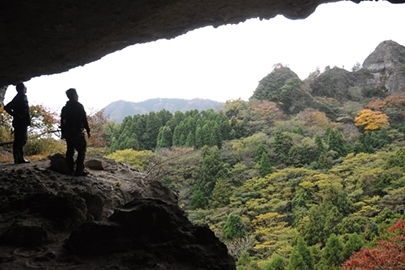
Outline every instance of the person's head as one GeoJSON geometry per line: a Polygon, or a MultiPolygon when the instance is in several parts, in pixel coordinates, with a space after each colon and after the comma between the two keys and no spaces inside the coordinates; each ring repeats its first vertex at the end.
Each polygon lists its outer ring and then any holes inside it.
{"type": "Polygon", "coordinates": [[[67,90],[66,93],[67,96],[69,100],[76,100],[77,102],[78,98],[78,95],[76,91],[76,89],[72,88],[71,88],[67,90]]]}
{"type": "Polygon", "coordinates": [[[23,83],[19,83],[16,85],[16,89],[18,93],[24,93],[26,92],[26,88],[24,84],[23,83]]]}

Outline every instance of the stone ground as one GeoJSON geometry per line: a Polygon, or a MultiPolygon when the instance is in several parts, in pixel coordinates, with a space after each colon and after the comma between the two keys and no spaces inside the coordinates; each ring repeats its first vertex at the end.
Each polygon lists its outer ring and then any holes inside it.
{"type": "Polygon", "coordinates": [[[188,221],[183,212],[177,205],[176,195],[158,181],[154,180],[124,164],[104,159],[95,158],[87,160],[86,169],[90,172],[88,176],[80,177],[68,176],[57,172],[62,168],[50,167],[50,161],[42,161],[25,164],[0,164],[0,269],[132,269],[235,269],[235,263],[228,253],[225,245],[216,238],[213,232],[206,227],[195,226],[188,221]]]}

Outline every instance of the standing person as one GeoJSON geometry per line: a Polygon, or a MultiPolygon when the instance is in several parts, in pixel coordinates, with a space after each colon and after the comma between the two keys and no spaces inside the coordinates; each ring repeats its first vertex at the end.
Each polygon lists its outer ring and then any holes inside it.
{"type": "Polygon", "coordinates": [[[16,86],[17,94],[12,101],[7,104],[4,108],[13,118],[12,125],[14,129],[13,155],[15,164],[27,163],[31,162],[24,158],[24,147],[28,139],[28,135],[27,131],[31,121],[29,110],[28,100],[26,95],[27,89],[23,83],[18,83],[16,86]]]}
{"type": "Polygon", "coordinates": [[[78,102],[78,95],[75,88],[71,88],[66,91],[66,94],[69,100],[62,109],[61,114],[61,126],[62,138],[66,139],[67,147],[66,156],[66,160],[69,172],[70,175],[85,176],[89,173],[84,170],[84,163],[86,152],[87,144],[84,133],[85,129],[89,139],[91,135],[86,113],[82,104],[78,102]],[[74,162],[73,158],[75,150],[78,152],[76,163],[76,170],[74,170],[74,162]]]}

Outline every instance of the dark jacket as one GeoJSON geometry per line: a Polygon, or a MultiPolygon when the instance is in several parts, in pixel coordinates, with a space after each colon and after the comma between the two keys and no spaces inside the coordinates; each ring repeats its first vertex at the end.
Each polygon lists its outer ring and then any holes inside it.
{"type": "Polygon", "coordinates": [[[12,101],[7,104],[4,108],[12,117],[13,115],[13,126],[29,126],[31,121],[29,110],[29,106],[27,97],[24,93],[20,92],[14,97],[12,101]]]}
{"type": "Polygon", "coordinates": [[[73,100],[69,100],[66,104],[62,109],[61,116],[61,124],[62,138],[64,138],[72,136],[76,136],[83,133],[84,128],[88,134],[90,133],[90,129],[88,124],[87,117],[86,113],[82,104],[77,101],[73,100]]]}

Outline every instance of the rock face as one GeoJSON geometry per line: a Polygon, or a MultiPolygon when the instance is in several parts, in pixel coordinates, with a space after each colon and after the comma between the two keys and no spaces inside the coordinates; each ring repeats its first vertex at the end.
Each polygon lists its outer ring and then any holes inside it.
{"type": "Polygon", "coordinates": [[[280,14],[293,19],[304,18],[310,15],[320,3],[334,2],[338,0],[264,0],[244,1],[240,0],[202,1],[176,0],[153,1],[149,0],[139,1],[87,1],[75,0],[47,1],[40,2],[21,0],[2,0],[0,4],[0,32],[2,36],[0,40],[1,55],[0,68],[0,86],[14,84],[20,81],[26,81],[35,76],[58,73],[74,68],[99,59],[108,54],[134,44],[148,42],[164,38],[169,39],[185,33],[194,29],[210,25],[215,26],[238,23],[250,18],[258,17],[268,19],[280,14]]]}
{"type": "Polygon", "coordinates": [[[0,164],[0,269],[176,269],[235,269],[234,259],[227,253],[227,247],[206,227],[199,227],[191,224],[177,205],[177,197],[168,188],[123,164],[98,159],[88,161],[90,176],[82,177],[65,176],[50,169],[49,162],[43,162],[18,165],[10,164],[0,164]]]}
{"type": "Polygon", "coordinates": [[[389,94],[405,93],[405,48],[394,41],[388,40],[380,43],[377,47],[374,52],[369,55],[365,60],[362,66],[371,73],[374,77],[376,81],[383,84],[387,90],[389,94]]]}
{"type": "Polygon", "coordinates": [[[362,102],[368,99],[383,99],[389,95],[401,94],[405,95],[405,47],[393,41],[389,40],[380,43],[372,53],[368,56],[364,62],[363,67],[355,71],[349,71],[336,67],[324,71],[309,77],[303,83],[298,76],[287,67],[276,67],[271,73],[261,80],[252,97],[256,99],[276,102],[286,114],[294,114],[299,112],[306,108],[312,108],[320,110],[333,120],[343,119],[347,122],[354,117],[347,115],[338,108],[347,102],[362,102]]]}

